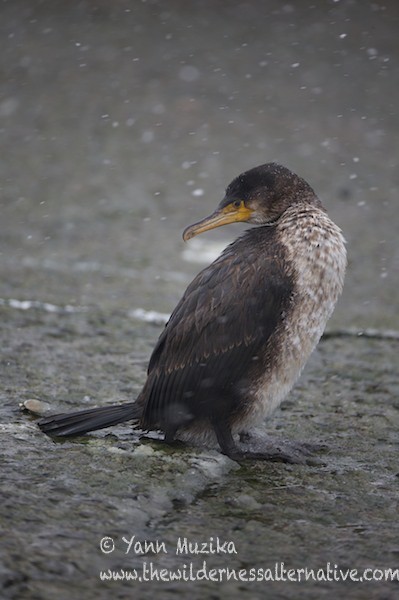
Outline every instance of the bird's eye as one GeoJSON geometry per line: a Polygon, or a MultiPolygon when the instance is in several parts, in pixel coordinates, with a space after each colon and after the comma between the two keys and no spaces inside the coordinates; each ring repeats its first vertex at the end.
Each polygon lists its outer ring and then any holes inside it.
{"type": "Polygon", "coordinates": [[[239,200],[237,200],[233,202],[233,206],[236,208],[239,208],[241,205],[241,201],[239,200]]]}

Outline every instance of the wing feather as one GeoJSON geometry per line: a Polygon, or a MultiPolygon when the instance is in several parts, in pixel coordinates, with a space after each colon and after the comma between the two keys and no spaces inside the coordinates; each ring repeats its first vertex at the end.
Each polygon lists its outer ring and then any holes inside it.
{"type": "Polygon", "coordinates": [[[148,426],[156,424],[162,428],[173,419],[172,410],[183,413],[187,419],[201,416],[208,416],[214,408],[214,397],[230,391],[232,397],[248,378],[260,354],[264,355],[268,341],[281,319],[282,312],[287,310],[293,286],[292,274],[286,271],[282,258],[283,248],[274,240],[273,228],[256,228],[231,244],[217,260],[198,274],[188,288],[172,314],[154,349],[149,365],[147,382],[143,392],[146,396],[143,423],[148,426]]]}

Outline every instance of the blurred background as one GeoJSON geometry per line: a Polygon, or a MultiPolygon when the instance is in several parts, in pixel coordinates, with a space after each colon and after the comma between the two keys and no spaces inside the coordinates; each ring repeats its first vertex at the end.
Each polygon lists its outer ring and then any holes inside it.
{"type": "Polygon", "coordinates": [[[206,234],[191,253],[181,240],[181,229],[214,209],[228,183],[240,172],[265,162],[278,161],[304,177],[313,186],[347,238],[350,261],[345,292],[332,323],[338,326],[399,328],[398,305],[399,237],[398,201],[399,5],[395,0],[250,1],[116,0],[76,1],[2,0],[0,5],[1,49],[0,131],[3,151],[0,159],[1,195],[1,298],[90,306],[140,308],[170,313],[190,278],[220,245],[237,236],[239,226],[206,234]]]}
{"type": "MultiPolygon", "coordinates": [[[[180,535],[198,541],[210,535],[237,542],[238,557],[212,556],[210,566],[270,566],[281,560],[288,566],[322,568],[328,561],[343,568],[395,567],[398,555],[398,333],[399,209],[398,204],[399,2],[392,0],[200,0],[0,0],[0,142],[0,454],[3,459],[0,484],[0,585],[2,598],[130,598],[131,584],[99,582],[99,569],[141,566],[142,557],[126,557],[119,545],[116,554],[103,555],[98,547],[102,536],[160,539],[171,549],[180,535]],[[307,466],[263,462],[239,466],[215,451],[199,448],[173,449],[141,439],[129,426],[110,429],[85,438],[56,443],[39,432],[35,418],[19,410],[23,401],[41,400],[40,409],[58,412],[135,399],[145,380],[147,362],[166,315],[173,309],[192,277],[244,228],[236,225],[216,230],[183,244],[183,228],[211,212],[222,198],[227,184],[243,170],[275,160],[301,175],[313,186],[348,241],[349,265],[344,294],[328,327],[330,331],[371,329],[394,330],[392,335],[328,337],[317,348],[293,392],[265,428],[269,434],[322,444],[307,466]]],[[[380,580],[361,594],[359,586],[343,583],[288,584],[267,582],[269,593],[277,598],[392,598],[397,598],[397,584],[380,580]]],[[[155,590],[143,583],[139,598],[192,597],[265,598],[265,583],[214,585],[206,581],[187,586],[157,582],[155,590]]],[[[175,567],[188,557],[155,556],[156,567],[175,567]]]]}

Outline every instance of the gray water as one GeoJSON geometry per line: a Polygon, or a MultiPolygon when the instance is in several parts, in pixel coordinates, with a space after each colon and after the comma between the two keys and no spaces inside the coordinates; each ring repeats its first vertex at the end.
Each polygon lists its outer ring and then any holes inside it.
{"type": "Polygon", "coordinates": [[[0,131],[2,136],[0,253],[1,383],[0,579],[3,598],[123,598],[128,597],[257,598],[396,598],[399,582],[309,581],[161,581],[153,572],[152,581],[101,581],[100,572],[142,571],[144,562],[157,570],[200,569],[205,559],[209,569],[287,568],[358,570],[375,569],[397,568],[399,555],[398,500],[398,269],[398,6],[396,2],[225,2],[33,2],[14,0],[0,5],[1,61],[0,131]],[[186,246],[181,239],[182,228],[214,210],[230,180],[241,171],[273,159],[286,165],[309,181],[346,235],[350,260],[344,294],[320,344],[293,392],[265,429],[279,443],[308,442],[324,446],[301,464],[257,463],[241,466],[209,448],[166,448],[155,439],[140,441],[138,433],[124,425],[73,441],[54,443],[37,429],[34,418],[18,406],[31,398],[45,402],[53,412],[133,399],[145,380],[146,364],[165,320],[194,274],[242,229],[232,227],[212,232],[186,246]],[[230,542],[230,552],[176,554],[178,540],[209,541],[230,542]]]}

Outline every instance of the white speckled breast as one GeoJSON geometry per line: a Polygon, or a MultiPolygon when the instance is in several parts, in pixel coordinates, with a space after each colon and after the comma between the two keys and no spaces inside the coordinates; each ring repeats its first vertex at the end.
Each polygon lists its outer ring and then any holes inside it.
{"type": "Polygon", "coordinates": [[[341,230],[331,221],[323,209],[304,204],[300,207],[296,206],[287,210],[277,224],[282,240],[287,252],[287,260],[291,263],[295,282],[294,291],[291,298],[291,308],[269,342],[279,348],[279,356],[274,365],[257,384],[254,390],[255,401],[251,413],[247,416],[250,422],[268,415],[274,411],[291,389],[320,338],[332,313],[338,298],[342,291],[347,261],[345,243],[341,230]]]}

